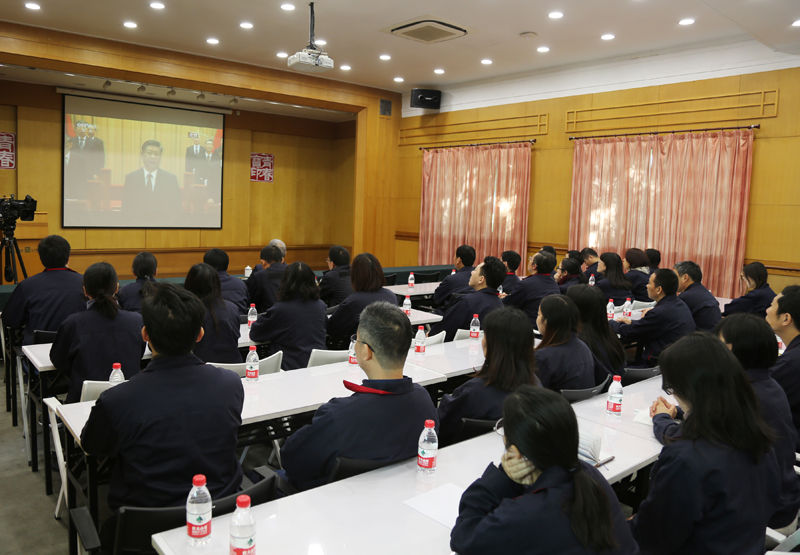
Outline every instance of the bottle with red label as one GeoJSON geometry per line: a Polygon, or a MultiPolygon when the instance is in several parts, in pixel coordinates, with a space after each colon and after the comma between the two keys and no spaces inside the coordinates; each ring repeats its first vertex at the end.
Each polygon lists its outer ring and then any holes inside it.
{"type": "Polygon", "coordinates": [[[212,500],[209,492],[206,486],[206,477],[201,474],[193,476],[193,487],[188,496],[186,508],[188,541],[191,546],[205,545],[210,537],[212,521],[212,500]]]}
{"type": "Polygon", "coordinates": [[[246,372],[245,379],[249,382],[257,382],[259,378],[259,360],[255,345],[251,345],[245,362],[245,368],[246,372]]]}
{"type": "Polygon", "coordinates": [[[230,528],[230,555],[255,555],[256,551],[256,524],[255,519],[250,509],[251,501],[250,497],[246,495],[239,495],[236,501],[237,507],[231,519],[230,528]]]}
{"type": "Polygon", "coordinates": [[[609,299],[609,301],[606,308],[607,312],[607,318],[609,321],[614,320],[615,316],[615,306],[613,300],[614,299],[609,299]]]}
{"type": "Polygon", "coordinates": [[[425,474],[432,474],[435,472],[438,447],[438,438],[435,429],[435,424],[434,420],[426,420],[424,429],[420,437],[418,445],[418,472],[425,474]]]}
{"type": "Polygon", "coordinates": [[[411,302],[410,297],[409,295],[406,295],[403,304],[403,310],[406,315],[410,317],[411,315],[411,310],[412,306],[411,302]]]}
{"type": "Polygon", "coordinates": [[[410,272],[408,280],[408,287],[409,289],[413,289],[415,285],[415,280],[414,273],[412,272],[410,272]]]}
{"type": "Polygon", "coordinates": [[[594,286],[596,282],[594,274],[591,274],[587,285],[594,286]]]}
{"type": "Polygon", "coordinates": [[[258,316],[255,304],[251,304],[247,316],[247,320],[248,328],[251,328],[253,323],[258,320],[258,316]]]}
{"type": "Polygon", "coordinates": [[[456,270],[454,269],[452,269],[451,274],[451,275],[455,275],[456,274],[456,270]]]}
{"type": "Polygon", "coordinates": [[[618,416],[621,415],[623,394],[623,389],[621,383],[621,376],[615,375],[608,391],[607,404],[607,414],[618,416]]]}
{"type": "Polygon", "coordinates": [[[358,363],[355,351],[355,341],[351,339],[350,345],[348,351],[348,360],[349,364],[353,365],[357,365],[358,363]]]}
{"type": "Polygon", "coordinates": [[[632,314],[632,305],[631,300],[630,298],[626,298],[626,302],[624,303],[622,311],[623,313],[623,317],[630,318],[631,318],[632,314]]]}
{"type": "Polygon", "coordinates": [[[110,386],[112,387],[124,382],[125,378],[123,373],[121,369],[121,363],[112,363],[112,371],[109,378],[110,386]]]}
{"type": "Polygon", "coordinates": [[[426,336],[424,330],[424,326],[418,326],[418,331],[415,337],[414,345],[416,354],[424,354],[426,349],[426,336]]]}
{"type": "Polygon", "coordinates": [[[480,333],[480,323],[478,314],[474,314],[470,324],[469,336],[473,341],[479,339],[480,333]]]}

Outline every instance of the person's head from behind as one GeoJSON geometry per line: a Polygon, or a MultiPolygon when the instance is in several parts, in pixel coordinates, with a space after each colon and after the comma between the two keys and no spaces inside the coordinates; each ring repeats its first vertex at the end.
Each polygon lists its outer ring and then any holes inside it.
{"type": "Polygon", "coordinates": [[[285,258],[287,250],[286,248],[286,244],[281,240],[276,238],[277,239],[273,239],[267,244],[270,246],[278,247],[280,249],[281,253],[282,259],[285,258]]]}
{"type": "Polygon", "coordinates": [[[227,271],[229,264],[229,257],[226,252],[218,248],[213,248],[206,252],[204,256],[203,262],[209,265],[219,272],[220,271],[227,271]]]}
{"type": "Polygon", "coordinates": [[[557,253],[554,247],[553,247],[549,245],[544,245],[540,250],[540,252],[546,252],[551,254],[555,257],[557,257],[557,253]]]}
{"type": "Polygon", "coordinates": [[[294,299],[300,299],[302,302],[319,300],[320,292],[315,280],[315,275],[313,271],[307,264],[298,261],[288,265],[281,280],[277,296],[278,302],[288,301],[294,299]]]}
{"type": "Polygon", "coordinates": [[[658,269],[661,261],[661,256],[660,251],[650,248],[645,250],[645,252],[650,262],[650,267],[653,269],[658,269]]]}
{"type": "Polygon", "coordinates": [[[493,385],[503,391],[512,391],[522,384],[535,384],[534,338],[528,317],[523,311],[515,307],[505,307],[491,312],[483,320],[484,333],[482,342],[485,361],[477,376],[486,380],[486,385],[493,385]]]}
{"type": "Polygon", "coordinates": [[[529,273],[532,275],[539,274],[550,275],[556,266],[556,257],[549,253],[541,251],[530,258],[529,265],[529,273]]]}
{"type": "Polygon", "coordinates": [[[260,255],[262,266],[266,268],[267,267],[273,264],[278,263],[282,260],[281,252],[280,249],[274,246],[266,245],[261,251],[260,255]]]}
{"type": "Polygon", "coordinates": [[[55,235],[50,235],[40,240],[38,247],[38,254],[41,262],[45,269],[59,268],[63,268],[67,267],[69,262],[71,249],[69,242],[61,236],[55,235]]]}
{"type": "Polygon", "coordinates": [[[526,385],[518,388],[507,397],[503,409],[503,428],[505,445],[510,457],[527,459],[532,464],[536,478],[543,472],[552,471],[557,479],[572,479],[574,486],[573,495],[563,507],[571,523],[572,530],[581,545],[594,552],[603,552],[617,547],[614,537],[609,498],[602,487],[585,472],[578,459],[579,428],[576,416],[570,404],[563,396],[548,389],[526,385]]]}
{"type": "Polygon", "coordinates": [[[633,268],[649,268],[650,262],[645,252],[637,248],[630,248],[625,252],[625,256],[623,259],[623,270],[626,272],[633,268]]]}
{"type": "Polygon", "coordinates": [[[355,292],[366,292],[377,291],[386,285],[385,276],[381,265],[378,259],[370,253],[361,253],[355,257],[351,265],[351,286],[355,292]]]}
{"type": "Polygon", "coordinates": [[[504,251],[501,255],[501,259],[509,272],[516,272],[519,267],[521,262],[521,258],[520,254],[515,251],[508,250],[510,251],[504,251]]]}
{"type": "Polygon", "coordinates": [[[148,252],[139,252],[134,258],[132,265],[132,271],[136,278],[148,280],[155,277],[157,273],[157,260],[155,256],[148,252]]]}
{"type": "Polygon", "coordinates": [[[537,320],[537,327],[544,337],[538,348],[566,344],[578,330],[579,316],[577,308],[571,299],[565,295],[551,295],[544,298],[540,304],[537,320]]]}
{"type": "Polygon", "coordinates": [[[486,288],[496,289],[502,285],[506,275],[505,266],[499,258],[488,256],[479,265],[475,267],[471,273],[469,282],[469,286],[477,291],[486,288]]]}
{"type": "Polygon", "coordinates": [[[114,296],[118,290],[118,280],[116,272],[111,264],[104,262],[99,262],[91,265],[83,274],[83,290],[85,295],[89,298],[94,301],[91,308],[99,310],[107,317],[113,319],[116,315],[119,308],[114,296]]]}
{"type": "Polygon", "coordinates": [[[792,285],[784,288],[782,292],[774,298],[771,305],[766,312],[766,321],[777,335],[788,345],[800,332],[800,285],[792,285]]]}
{"type": "Polygon", "coordinates": [[[566,295],[574,304],[578,312],[579,322],[579,329],[582,330],[587,327],[603,326],[608,328],[607,311],[606,309],[608,300],[604,297],[603,292],[600,288],[591,286],[584,284],[579,284],[573,286],[568,289],[566,295]]]}
{"type": "Polygon", "coordinates": [[[454,259],[454,266],[458,269],[465,267],[472,267],[476,258],[476,253],[474,248],[468,245],[462,245],[457,248],[454,259]]]}
{"type": "Polygon", "coordinates": [[[350,264],[350,254],[347,249],[339,245],[334,245],[330,247],[327,262],[329,269],[350,264]]]}
{"type": "Polygon", "coordinates": [[[186,276],[184,286],[186,290],[195,294],[204,304],[215,299],[221,299],[221,284],[218,272],[211,266],[205,263],[200,263],[192,266],[186,276]]]}
{"type": "Polygon", "coordinates": [[[146,140],[141,147],[141,157],[143,166],[148,172],[152,172],[158,169],[160,164],[163,152],[163,148],[160,142],[155,140],[146,140]]]}
{"type": "Polygon", "coordinates": [[[142,300],[142,316],[144,327],[141,334],[148,343],[155,356],[173,356],[189,354],[197,341],[201,340],[203,333],[202,326],[206,310],[203,304],[194,293],[169,283],[160,283],[152,294],[142,300]]]}
{"type": "Polygon", "coordinates": [[[701,283],[703,275],[699,265],[692,261],[683,261],[677,263],[672,267],[677,276],[679,281],[678,288],[678,292],[683,292],[687,288],[694,283],[701,283]]]}
{"type": "Polygon", "coordinates": [[[597,251],[592,248],[587,247],[581,250],[580,253],[584,259],[584,263],[588,266],[598,262],[598,255],[597,251]]]}
{"type": "Polygon", "coordinates": [[[212,139],[207,139],[204,143],[205,154],[212,154],[214,149],[213,141],[212,139]]]}
{"type": "Polygon", "coordinates": [[[655,301],[659,301],[669,295],[675,295],[678,291],[678,277],[674,271],[665,268],[656,270],[650,277],[647,286],[647,293],[650,298],[655,301]]]}
{"type": "Polygon", "coordinates": [[[368,305],[361,313],[356,338],[355,352],[359,365],[371,379],[402,379],[404,365],[412,340],[412,329],[409,318],[398,306],[385,302],[378,302],[368,305]]]}
{"type": "Polygon", "coordinates": [[[760,261],[755,261],[744,266],[741,275],[742,279],[746,282],[747,291],[751,291],[767,284],[768,278],[768,273],[766,267],[760,261]]]}
{"type": "Polygon", "coordinates": [[[580,251],[576,250],[568,250],[566,256],[568,259],[572,259],[577,261],[580,267],[584,264],[584,258],[580,251]]]}
{"type": "Polygon", "coordinates": [[[729,348],[745,370],[764,369],[772,368],[778,358],[778,344],[774,332],[765,319],[750,313],[736,313],[721,320],[715,328],[714,333],[729,348]]]}
{"type": "Polygon", "coordinates": [[[659,358],[664,392],[673,395],[686,413],[682,428],[681,440],[691,440],[701,439],[747,452],[757,459],[770,450],[774,436],[759,414],[755,394],[741,365],[734,354],[717,338],[706,332],[696,332],[682,338],[662,352],[659,358]]]}

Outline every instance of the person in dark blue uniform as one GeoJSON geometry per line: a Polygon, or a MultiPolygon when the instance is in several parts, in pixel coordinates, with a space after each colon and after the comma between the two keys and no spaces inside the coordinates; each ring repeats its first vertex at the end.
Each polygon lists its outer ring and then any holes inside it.
{"type": "Polygon", "coordinates": [[[316,284],[314,273],[309,266],[301,262],[294,262],[287,267],[281,282],[276,303],[251,326],[250,337],[253,341],[262,342],[270,341],[268,356],[283,350],[282,369],[291,370],[307,367],[312,349],[324,350],[326,346],[326,327],[327,323],[326,306],[319,298],[319,288],[316,284]]]}
{"type": "Polygon", "coordinates": [[[539,305],[546,296],[559,294],[560,290],[557,284],[550,274],[555,267],[555,257],[549,254],[540,252],[531,257],[529,271],[531,275],[521,281],[511,294],[502,296],[504,306],[514,306],[521,309],[527,314],[532,326],[536,329],[539,305]]]}
{"type": "Polygon", "coordinates": [[[375,302],[384,301],[397,305],[397,296],[390,290],[385,288],[386,283],[382,266],[376,257],[369,253],[361,253],[353,261],[351,271],[351,281],[354,293],[342,302],[328,320],[327,325],[327,332],[331,339],[331,344],[348,346],[350,337],[357,331],[360,313],[369,305],[375,302]]]}
{"type": "MultiPolygon", "coordinates": [[[[549,245],[543,245],[539,252],[543,252],[551,254],[557,261],[557,253],[554,247],[553,247],[549,245]]],[[[551,275],[555,280],[556,271],[557,271],[555,267],[551,273],[551,275]]],[[[556,262],[556,266],[558,265],[556,262]]]]}
{"type": "Polygon", "coordinates": [[[760,316],[764,316],[768,307],[769,307],[776,295],[767,282],[768,278],[768,273],[766,267],[760,262],[756,261],[744,266],[742,271],[741,278],[746,284],[748,293],[733,300],[724,306],[723,317],[736,313],[745,312],[753,313],[760,316]]]}
{"type": "Polygon", "coordinates": [[[198,297],[206,308],[206,313],[203,323],[204,335],[196,344],[193,350],[194,355],[202,361],[212,363],[242,363],[242,357],[238,349],[238,342],[240,335],[240,321],[238,311],[234,304],[222,298],[220,290],[220,281],[217,271],[208,264],[202,263],[193,265],[187,275],[184,285],[185,289],[198,297]]]}
{"type": "MultiPolygon", "coordinates": [[[[722,342],[706,332],[697,332],[680,340],[662,353],[660,361],[661,373],[665,392],[673,394],[686,413],[677,435],[668,439],[652,469],[649,492],[629,524],[643,554],[691,553],[716,555],[764,553],[765,528],[777,514],[787,515],[800,509],[800,497],[785,505],[781,494],[783,477],[773,446],[774,433],[759,414],[756,397],[738,360],[722,342]]],[[[654,431],[670,425],[672,420],[667,406],[660,400],[653,411],[654,431]]],[[[671,269],[659,269],[656,276],[671,269]]]]}
{"type": "Polygon", "coordinates": [[[521,257],[518,252],[509,250],[502,253],[501,258],[506,268],[506,276],[502,285],[502,292],[508,294],[512,292],[515,287],[519,284],[521,280],[516,274],[516,272],[521,262],[521,257]]]}
{"type": "Polygon", "coordinates": [[[338,305],[354,292],[351,283],[351,277],[350,254],[344,247],[337,245],[330,246],[328,257],[326,261],[329,271],[324,273],[319,283],[320,291],[320,299],[324,301],[328,306],[332,307],[338,305]]]}
{"type": "Polygon", "coordinates": [[[601,279],[597,280],[595,286],[602,290],[606,299],[613,299],[615,306],[624,305],[627,299],[633,300],[632,285],[630,280],[625,276],[622,259],[616,253],[606,252],[601,255],[598,264],[598,269],[603,276],[601,279]]]}
{"type": "Polygon", "coordinates": [[[326,483],[337,457],[388,462],[394,462],[417,456],[418,441],[426,420],[434,420],[438,424],[436,410],[427,391],[403,375],[405,360],[412,342],[412,331],[409,319],[398,306],[385,302],[371,303],[362,311],[356,339],[355,352],[358,363],[368,377],[361,385],[345,382],[345,387],[355,393],[349,397],[335,398],[317,410],[310,425],[301,429],[287,439],[281,451],[282,465],[291,484],[302,491],[326,483]]]}
{"type": "MultiPolygon", "coordinates": [[[[770,375],[783,389],[786,394],[792,413],[793,422],[800,437],[800,326],[800,286],[792,285],[783,289],[782,293],[773,300],[771,305],[766,312],[766,321],[775,333],[787,347],[784,352],[770,369],[770,375]]],[[[796,450],[800,452],[800,438],[796,450]]]]}
{"type": "Polygon", "coordinates": [[[632,248],[627,250],[623,259],[623,268],[625,277],[631,282],[631,291],[633,295],[633,300],[649,303],[653,301],[647,295],[647,284],[651,275],[650,262],[645,252],[637,248],[632,248]]]}
{"type": "Polygon", "coordinates": [[[450,296],[454,293],[461,293],[470,292],[469,281],[470,277],[476,257],[475,249],[468,245],[460,245],[456,251],[454,262],[456,273],[446,277],[434,291],[434,301],[443,315],[446,310],[452,301],[450,296]]]}
{"type": "Polygon", "coordinates": [[[645,250],[645,254],[646,254],[650,263],[650,272],[651,274],[658,270],[660,265],[661,259],[661,252],[655,249],[650,248],[645,250]]]}
{"type": "Polygon", "coordinates": [[[480,371],[470,380],[455,389],[453,393],[444,395],[438,407],[438,414],[440,422],[439,443],[440,447],[452,444],[464,418],[480,420],[496,420],[502,417],[503,403],[510,393],[520,386],[528,384],[541,385],[534,372],[535,366],[533,353],[534,342],[526,314],[513,306],[494,311],[482,322],[484,330],[482,345],[485,361],[480,371]]]}
{"type": "Polygon", "coordinates": [[[113,363],[120,363],[126,380],[139,372],[146,345],[140,334],[143,326],[140,314],[121,310],[113,296],[118,288],[117,274],[109,263],[101,262],[90,265],[83,276],[83,287],[89,306],[88,310],[71,314],[60,327],[50,351],[50,358],[55,368],[69,377],[69,388],[66,403],[80,402],[82,385],[85,380],[108,381],[113,363]]]}
{"type": "Polygon", "coordinates": [[[261,254],[262,263],[264,267],[264,270],[252,274],[247,283],[249,296],[251,300],[251,303],[255,304],[258,313],[266,312],[277,300],[277,292],[286,267],[281,262],[282,258],[280,248],[268,245],[262,249],[261,254]]]}
{"type": "Polygon", "coordinates": [[[451,533],[450,548],[461,555],[496,553],[519,555],[565,553],[577,555],[638,555],[640,551],[629,529],[614,491],[599,471],[578,458],[579,429],[577,419],[569,403],[560,395],[546,389],[526,385],[518,388],[504,403],[502,426],[506,451],[502,454],[500,468],[490,463],[482,476],[463,493],[459,506],[459,515],[451,533]]]}
{"type": "MultiPolygon", "coordinates": [[[[236,493],[242,481],[242,470],[236,455],[237,438],[244,398],[243,382],[235,373],[206,364],[191,353],[192,347],[203,335],[202,324],[207,310],[195,295],[170,283],[162,283],[142,303],[143,335],[154,356],[146,368],[129,380],[104,392],[93,407],[81,435],[81,447],[89,454],[100,457],[116,457],[109,485],[108,504],[114,512],[121,506],[148,507],[184,507],[194,474],[204,474],[213,500],[236,493]]],[[[101,539],[104,549],[113,548],[115,516],[102,526],[101,539]]]]}
{"type": "Polygon", "coordinates": [[[117,297],[121,308],[127,311],[141,313],[141,302],[143,296],[150,294],[154,291],[156,282],[155,278],[157,273],[157,260],[155,256],[148,252],[141,252],[135,256],[132,266],[132,272],[136,278],[135,282],[123,286],[118,292],[117,297]]]}
{"type": "Polygon", "coordinates": [[[227,271],[229,266],[229,258],[226,252],[217,248],[213,248],[205,253],[203,262],[213,267],[219,275],[222,298],[233,303],[236,307],[239,314],[247,314],[250,307],[250,302],[248,290],[245,282],[238,278],[229,275],[227,271]]]}
{"type": "Polygon", "coordinates": [[[539,306],[538,327],[543,336],[542,342],[535,350],[536,374],[544,387],[557,391],[564,389],[584,389],[593,387],[608,375],[608,371],[577,336],[579,317],[577,308],[570,298],[564,295],[555,295],[545,298],[539,306]]]}
{"type": "Polygon", "coordinates": [[[470,323],[476,313],[480,321],[493,311],[503,307],[503,303],[498,297],[498,287],[502,284],[505,274],[505,266],[497,257],[486,257],[483,262],[473,269],[469,283],[474,292],[468,293],[456,299],[446,313],[441,321],[435,324],[430,331],[430,335],[446,332],[445,341],[452,341],[458,329],[470,330],[470,323]]]}
{"type": "Polygon", "coordinates": [[[576,305],[579,315],[579,332],[577,337],[586,344],[608,372],[613,375],[623,375],[626,361],[624,348],[620,340],[610,327],[608,323],[606,307],[607,301],[600,290],[596,287],[591,287],[587,285],[577,285],[569,289],[567,295],[576,305]]]}
{"type": "Polygon", "coordinates": [[[676,295],[678,284],[678,277],[672,270],[659,269],[652,275],[648,284],[648,296],[657,302],[655,307],[644,310],[641,320],[633,321],[626,317],[610,322],[611,327],[620,337],[623,342],[637,341],[643,343],[643,360],[638,362],[655,367],[657,357],[667,347],[682,337],[695,331],[695,325],[690,310],[676,295]]]}
{"type": "Polygon", "coordinates": [[[584,262],[584,258],[580,251],[576,250],[567,250],[566,258],[572,259],[579,263],[579,266],[583,266],[584,262]]]}
{"type": "Polygon", "coordinates": [[[39,241],[38,250],[39,258],[45,268],[43,272],[24,279],[16,286],[2,311],[2,321],[8,327],[18,329],[25,327],[22,345],[29,345],[33,343],[33,331],[38,330],[56,332],[70,314],[86,311],[86,300],[83,294],[83,279],[81,275],[67,267],[70,256],[70,245],[64,238],[56,235],[51,235],[39,241]]]}
{"type": "Polygon", "coordinates": [[[676,264],[673,268],[679,279],[678,293],[680,299],[689,307],[697,329],[701,331],[712,331],[722,318],[718,300],[701,283],[703,275],[700,266],[691,261],[684,261],[676,264]]]}
{"type": "Polygon", "coordinates": [[[598,253],[593,249],[588,247],[581,250],[580,253],[583,258],[584,264],[586,264],[587,268],[584,272],[588,280],[593,274],[595,277],[595,281],[602,279],[603,275],[598,269],[598,264],[600,260],[598,253]]]}
{"type": "Polygon", "coordinates": [[[577,260],[568,258],[564,258],[558,266],[556,270],[555,279],[559,286],[561,293],[565,294],[570,287],[574,285],[587,283],[589,281],[581,270],[581,266],[577,260]]]}

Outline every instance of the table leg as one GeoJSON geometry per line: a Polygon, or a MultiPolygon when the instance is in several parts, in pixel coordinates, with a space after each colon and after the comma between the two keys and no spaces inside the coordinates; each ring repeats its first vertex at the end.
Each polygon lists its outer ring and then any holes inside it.
{"type": "MultiPolygon", "coordinates": [[[[18,425],[17,402],[18,404],[17,395],[17,372],[12,370],[11,375],[12,390],[11,394],[12,418],[12,426],[16,427],[18,425]]],[[[19,361],[16,362],[19,364],[19,361]]],[[[19,371],[19,368],[16,369],[19,371]]]]}
{"type": "Polygon", "coordinates": [[[42,404],[43,408],[42,412],[43,432],[44,465],[45,479],[46,495],[52,495],[53,491],[53,486],[51,460],[52,460],[50,443],[51,438],[50,427],[49,411],[44,407],[43,400],[49,396],[48,378],[40,374],[40,391],[42,404]]]}
{"type": "Polygon", "coordinates": [[[28,374],[29,386],[29,390],[27,402],[29,410],[28,413],[28,424],[29,440],[32,472],[38,472],[38,435],[36,407],[37,406],[33,399],[34,380],[36,379],[36,375],[33,370],[33,368],[29,368],[28,374]]]}
{"type": "Polygon", "coordinates": [[[13,381],[13,377],[14,373],[9,364],[4,364],[5,371],[5,375],[4,382],[6,386],[6,394],[7,412],[11,412],[11,403],[12,395],[11,395],[14,390],[15,385],[13,381]]]}
{"type": "Polygon", "coordinates": [[[66,490],[67,504],[67,511],[69,519],[69,555],[77,555],[77,537],[78,539],[77,530],[71,516],[70,510],[76,508],[76,489],[73,480],[72,471],[73,467],[69,464],[74,458],[73,452],[75,447],[74,439],[71,433],[65,433],[65,454],[67,470],[66,490]]]}
{"type": "Polygon", "coordinates": [[[91,455],[85,454],[86,465],[87,469],[87,498],[90,514],[94,522],[97,529],[99,530],[98,514],[99,512],[97,490],[97,458],[91,455]]]}

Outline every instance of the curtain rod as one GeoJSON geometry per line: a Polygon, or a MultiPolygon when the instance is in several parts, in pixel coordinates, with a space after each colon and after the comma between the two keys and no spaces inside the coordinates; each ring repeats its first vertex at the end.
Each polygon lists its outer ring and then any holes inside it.
{"type": "Polygon", "coordinates": [[[615,137],[638,136],[648,135],[671,134],[679,133],[702,132],[724,130],[753,129],[760,129],[760,124],[753,124],[755,125],[731,127],[708,128],[702,129],[677,130],[669,131],[658,131],[638,133],[592,136],[581,137],[573,136],[568,137],[570,141],[577,139],[611,138],[615,137]]]}
{"type": "Polygon", "coordinates": [[[528,143],[535,144],[537,139],[532,139],[530,140],[513,141],[499,142],[481,143],[477,143],[461,145],[439,146],[431,146],[419,147],[419,150],[433,149],[442,148],[453,148],[475,146],[479,146],[496,145],[505,144],[528,143]]]}

